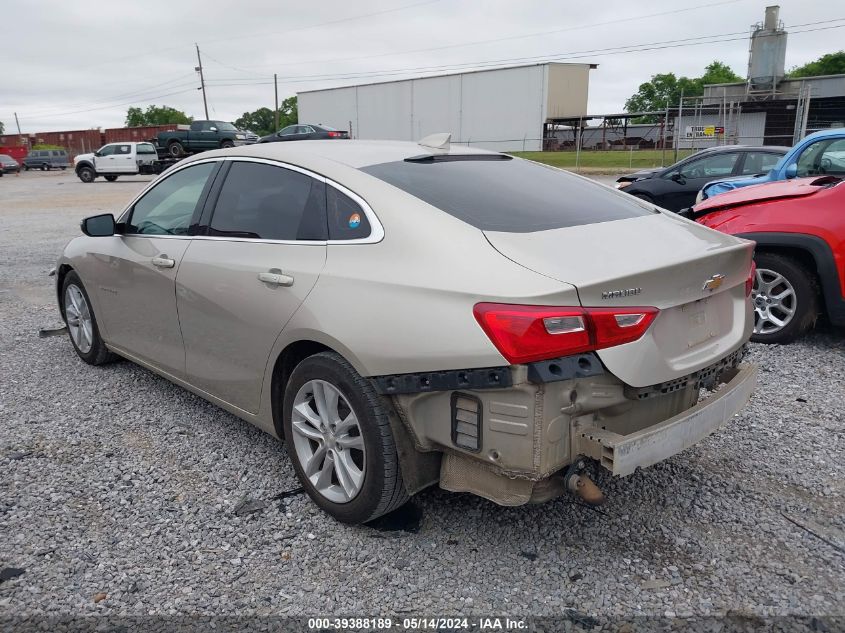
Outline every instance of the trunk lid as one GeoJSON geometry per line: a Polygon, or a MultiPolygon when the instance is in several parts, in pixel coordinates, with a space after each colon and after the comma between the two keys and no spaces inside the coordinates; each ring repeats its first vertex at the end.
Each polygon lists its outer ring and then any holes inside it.
{"type": "Polygon", "coordinates": [[[750,304],[745,295],[745,283],[751,263],[753,243],[719,233],[669,214],[656,215],[528,233],[484,232],[491,245],[505,256],[530,270],[576,287],[583,307],[653,306],[661,311],[647,333],[638,341],[597,351],[607,368],[630,386],[641,387],[675,379],[713,363],[742,345],[748,338],[753,323],[750,304]]]}

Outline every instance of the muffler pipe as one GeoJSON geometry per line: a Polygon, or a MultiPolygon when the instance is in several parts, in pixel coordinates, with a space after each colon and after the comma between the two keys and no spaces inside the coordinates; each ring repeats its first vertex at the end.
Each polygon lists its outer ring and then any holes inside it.
{"type": "Polygon", "coordinates": [[[586,474],[580,473],[572,473],[567,480],[567,487],[569,491],[574,493],[586,503],[590,505],[597,506],[603,504],[605,500],[603,493],[598,487],[586,474]]]}

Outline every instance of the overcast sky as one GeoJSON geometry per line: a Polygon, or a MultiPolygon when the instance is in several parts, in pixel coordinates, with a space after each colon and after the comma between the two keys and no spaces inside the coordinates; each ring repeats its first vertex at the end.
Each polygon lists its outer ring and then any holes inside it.
{"type": "MultiPolygon", "coordinates": [[[[310,3],[267,0],[228,2],[185,0],[34,2],[27,0],[7,0],[2,3],[4,60],[0,68],[0,118],[9,134],[15,130],[13,112],[17,112],[24,132],[123,126],[127,107],[167,104],[204,119],[196,67],[195,41],[200,46],[206,75],[210,118],[233,121],[244,112],[273,104],[272,73],[279,73],[279,100],[303,90],[386,80],[554,58],[600,64],[590,77],[589,114],[622,112],[624,101],[653,73],[668,71],[695,77],[713,59],[723,60],[744,78],[746,72],[749,25],[762,20],[766,2],[758,0],[619,1],[463,0],[326,0],[310,3]],[[689,42],[712,34],[726,41],[637,52],[612,52],[607,49],[672,41],[689,42]]],[[[845,47],[845,28],[845,5],[839,0],[781,0],[781,18],[790,32],[786,63],[788,69],[845,47]]]]}

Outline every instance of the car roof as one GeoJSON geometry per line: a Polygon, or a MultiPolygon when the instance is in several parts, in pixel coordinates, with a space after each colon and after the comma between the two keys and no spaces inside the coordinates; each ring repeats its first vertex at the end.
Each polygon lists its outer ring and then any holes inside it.
{"type": "Polygon", "coordinates": [[[237,156],[263,158],[296,164],[306,167],[310,164],[323,163],[327,161],[359,169],[370,165],[401,161],[409,157],[433,155],[494,155],[498,153],[459,145],[452,145],[449,150],[437,150],[422,146],[414,142],[377,140],[304,140],[287,142],[253,144],[225,150],[214,150],[201,153],[187,160],[191,161],[214,156],[237,156]]]}

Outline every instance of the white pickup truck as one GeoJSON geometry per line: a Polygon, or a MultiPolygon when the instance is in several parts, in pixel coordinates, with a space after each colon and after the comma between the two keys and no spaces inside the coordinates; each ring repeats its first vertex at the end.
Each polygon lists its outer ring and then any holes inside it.
{"type": "Polygon", "coordinates": [[[94,153],[81,154],[74,157],[74,168],[78,177],[85,183],[92,183],[98,176],[102,176],[108,181],[115,181],[120,175],[158,174],[173,161],[160,161],[155,144],[148,142],[119,142],[106,144],[94,153]]]}

